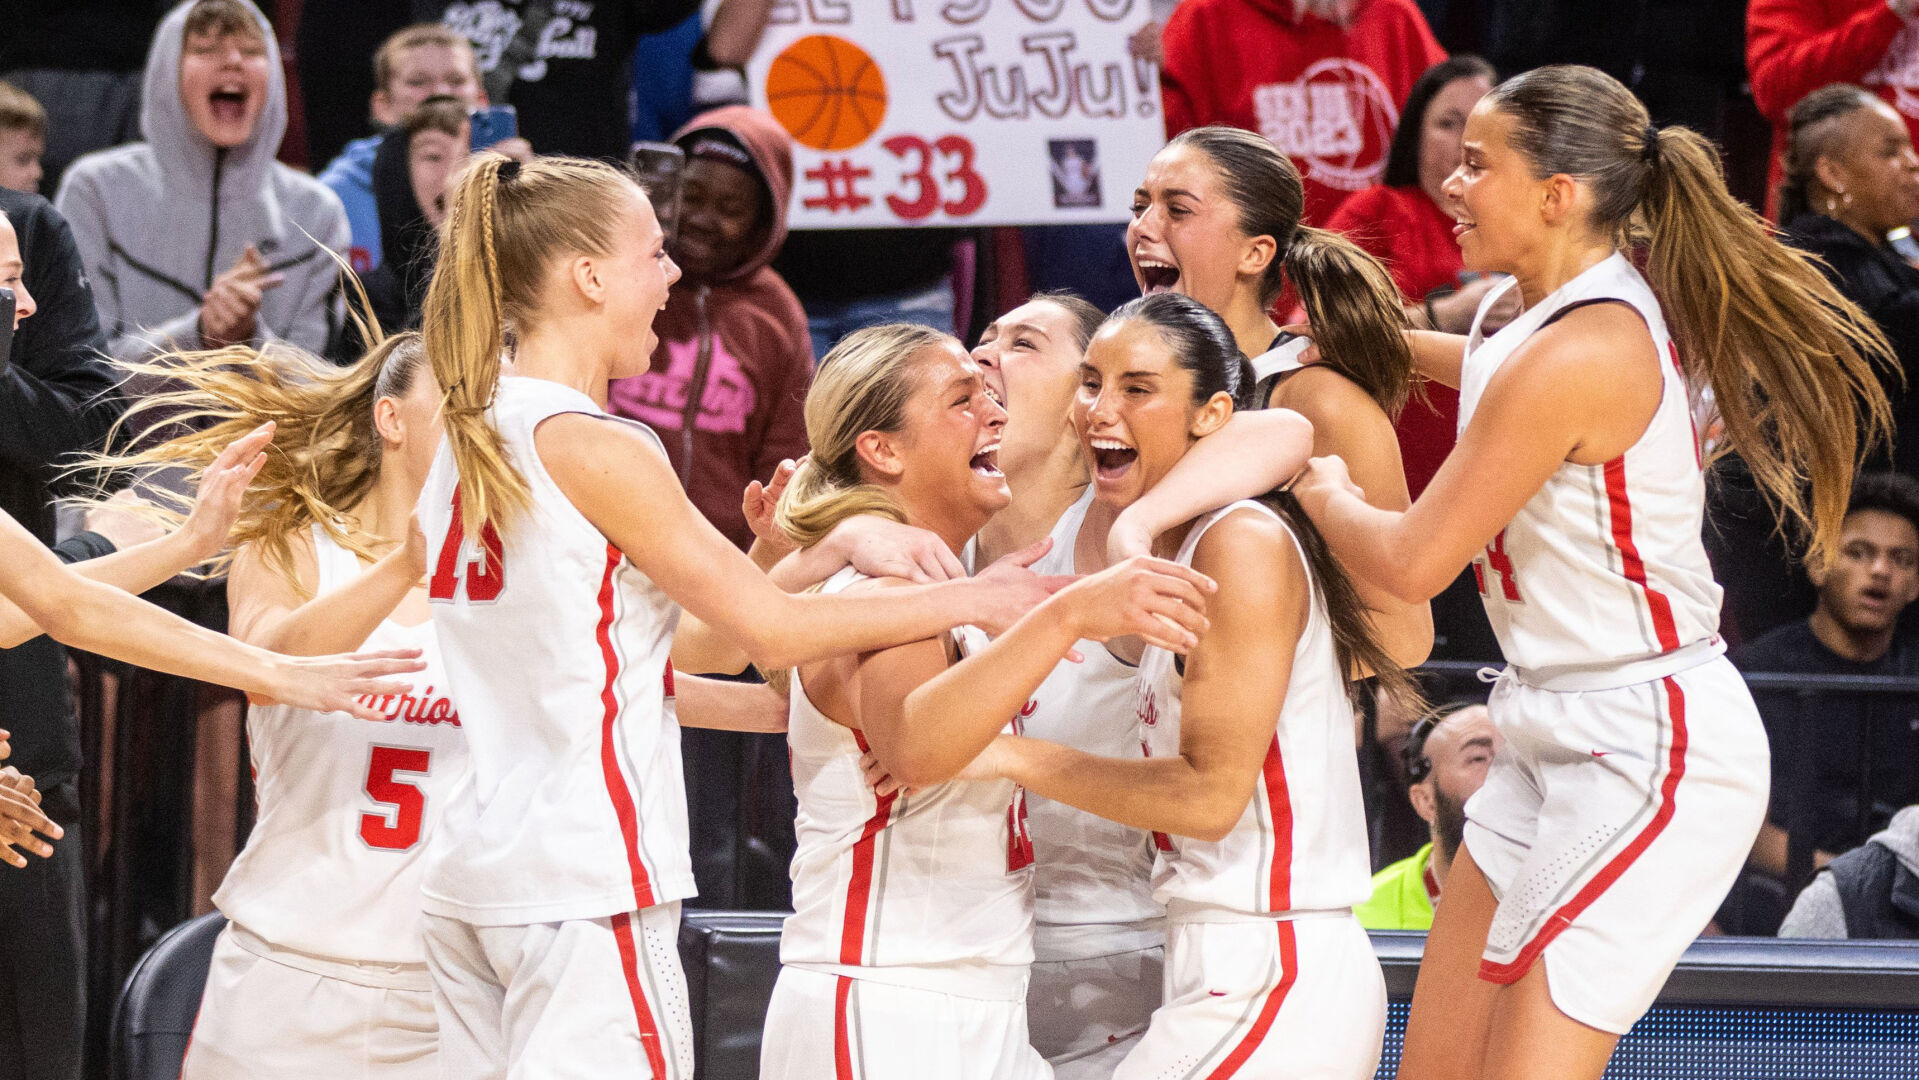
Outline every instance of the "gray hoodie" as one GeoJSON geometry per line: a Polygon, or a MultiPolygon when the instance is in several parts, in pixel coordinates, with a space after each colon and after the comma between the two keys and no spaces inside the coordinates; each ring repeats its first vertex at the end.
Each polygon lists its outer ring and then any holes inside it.
{"type": "Polygon", "coordinates": [[[155,34],[145,70],[141,130],[146,140],[83,156],[65,173],[55,203],[72,227],[114,357],[124,360],[148,359],[157,349],[201,349],[197,318],[204,292],[253,245],[285,283],[264,293],[254,345],[278,339],[319,354],[343,319],[337,266],[324,248],[345,252],[351,240],[340,200],[321,183],[274,160],[287,124],[286,94],[279,52],[270,24],[248,0],[240,0],[257,22],[267,47],[267,100],[249,141],[226,151],[215,147],[193,126],[180,99],[179,82],[185,20],[193,0],[185,0],[168,13],[155,34]]]}
{"type": "MultiPolygon", "coordinates": [[[[1799,895],[1778,932],[1779,937],[1842,939],[1849,937],[1841,896],[1830,872],[1820,872],[1799,895]]],[[[1904,807],[1894,815],[1886,829],[1872,836],[1867,843],[1878,843],[1892,852],[1900,864],[1915,873],[1919,873],[1919,805],[1904,807]]]]}

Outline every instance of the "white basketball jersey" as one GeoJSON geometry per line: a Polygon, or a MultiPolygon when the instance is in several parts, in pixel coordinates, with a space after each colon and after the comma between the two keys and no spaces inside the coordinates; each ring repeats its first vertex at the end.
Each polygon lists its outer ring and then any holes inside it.
{"type": "MultiPolygon", "coordinates": [[[[1149,946],[1162,935],[1157,921],[1165,912],[1152,896],[1153,849],[1150,834],[1049,799],[1028,795],[1028,821],[1033,843],[1037,958],[1042,961],[1060,961],[1102,956],[1149,946]]],[[[1085,658],[1083,663],[1061,662],[1032,695],[1021,713],[1023,734],[1105,757],[1135,759],[1142,755],[1135,714],[1137,670],[1115,658],[1101,641],[1081,640],[1076,647],[1085,658]]],[[[1031,568],[1039,575],[1073,575],[1074,547],[1093,494],[1091,488],[1063,514],[1052,530],[1053,547],[1031,568]]]]}
{"type": "MultiPolygon", "coordinates": [[[[791,685],[788,737],[798,810],[797,849],[792,862],[794,913],[786,920],[781,945],[781,961],[967,996],[1022,996],[1025,972],[1033,957],[1032,845],[1026,835],[1021,790],[1009,781],[947,783],[881,797],[867,784],[858,760],[869,748],[862,734],[830,720],[811,703],[796,673],[791,685]]],[[[821,592],[837,593],[863,577],[849,567],[825,582],[821,592]]],[[[985,636],[969,626],[958,631],[965,652],[985,646],[985,636]]]]}
{"type": "MultiPolygon", "coordinates": [[[[275,946],[336,960],[398,964],[424,964],[420,891],[428,838],[436,834],[453,789],[466,772],[467,753],[460,718],[447,695],[447,679],[431,622],[409,627],[388,619],[361,646],[365,651],[420,647],[426,665],[403,694],[360,701],[385,713],[382,722],[364,722],[344,712],[316,713],[282,704],[250,708],[247,730],[258,803],[256,825],[213,899],[228,919],[275,946]]],[[[315,595],[325,594],[356,579],[363,571],[356,556],[316,526],[312,531],[318,572],[315,595]]]]}
{"type": "Polygon", "coordinates": [[[431,549],[433,616],[470,749],[472,781],[457,792],[425,881],[426,911],[478,925],[514,925],[613,915],[694,895],[685,794],[668,652],[680,610],[573,506],[544,468],[533,444],[536,426],[557,413],[582,413],[617,423],[579,391],[545,380],[502,378],[488,416],[532,494],[533,508],[500,533],[466,538],[460,524],[457,471],[443,441],[419,501],[419,516],[431,549]]]}
{"type": "MultiPolygon", "coordinates": [[[[1226,837],[1216,842],[1156,833],[1155,896],[1160,902],[1254,914],[1346,909],[1371,896],[1370,861],[1364,804],[1353,744],[1354,718],[1320,589],[1310,583],[1310,614],[1294,651],[1290,681],[1251,801],[1226,837]]],[[[1149,646],[1141,658],[1138,719],[1147,757],[1165,757],[1179,754],[1183,679],[1172,652],[1149,646]]],[[[1231,513],[1244,510],[1279,517],[1265,504],[1243,500],[1197,519],[1178,552],[1177,561],[1189,567],[1205,531],[1231,513]]]]}
{"type": "Polygon", "coordinates": [[[1599,301],[1625,302],[1644,319],[1662,362],[1663,395],[1647,431],[1624,454],[1599,466],[1564,462],[1472,564],[1490,621],[1507,661],[1541,679],[1563,672],[1613,666],[1675,650],[1716,635],[1722,590],[1714,581],[1702,540],[1705,483],[1688,386],[1659,304],[1645,280],[1623,255],[1616,254],[1577,276],[1489,338],[1483,337],[1479,320],[1514,282],[1488,293],[1469,337],[1460,386],[1459,431],[1465,431],[1493,374],[1529,336],[1574,306],[1599,301]]]}

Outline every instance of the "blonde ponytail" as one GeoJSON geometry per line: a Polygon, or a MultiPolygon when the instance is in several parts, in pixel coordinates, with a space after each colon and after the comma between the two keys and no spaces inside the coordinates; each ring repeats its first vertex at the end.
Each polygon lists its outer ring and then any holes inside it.
{"type": "Polygon", "coordinates": [[[489,524],[502,532],[532,505],[531,492],[486,414],[497,389],[509,333],[523,333],[539,321],[542,285],[552,260],[567,254],[609,255],[626,220],[628,200],[645,196],[630,177],[602,161],[544,156],[523,165],[498,154],[484,152],[473,159],[459,180],[442,227],[437,264],[422,306],[422,328],[428,357],[443,394],[445,436],[458,470],[463,527],[470,537],[489,524]]]}
{"type": "Polygon", "coordinates": [[[1511,142],[1541,178],[1564,173],[1589,185],[1593,196],[1592,227],[1622,247],[1644,243],[1647,278],[1663,305],[1681,365],[1694,387],[1710,385],[1726,436],[1719,449],[1740,454],[1769,502],[1808,544],[1807,561],[1822,565],[1834,553],[1858,460],[1891,429],[1890,407],[1873,364],[1896,365],[1890,343],[1866,314],[1834,288],[1806,256],[1777,242],[1769,225],[1726,191],[1718,153],[1704,138],[1686,128],[1653,129],[1644,106],[1619,82],[1590,67],[1560,65],[1531,70],[1496,87],[1486,100],[1513,120],[1511,142]]]}

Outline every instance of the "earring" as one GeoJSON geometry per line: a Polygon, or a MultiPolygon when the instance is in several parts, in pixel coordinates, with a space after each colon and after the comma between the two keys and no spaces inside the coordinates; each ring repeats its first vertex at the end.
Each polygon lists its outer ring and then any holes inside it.
{"type": "Polygon", "coordinates": [[[1853,200],[1849,192],[1841,192],[1842,205],[1848,207],[1852,206],[1853,200]]]}

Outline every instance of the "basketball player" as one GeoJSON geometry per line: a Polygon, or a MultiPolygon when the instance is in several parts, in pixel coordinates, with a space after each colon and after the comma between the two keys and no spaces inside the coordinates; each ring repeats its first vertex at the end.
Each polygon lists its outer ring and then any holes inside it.
{"type": "MultiPolygon", "coordinates": [[[[1035,916],[1033,965],[1027,1000],[1032,1043],[1062,1080],[1105,1080],[1135,1045],[1160,1001],[1165,912],[1152,896],[1153,849],[1148,834],[1040,796],[1026,800],[1034,855],[1035,916]]],[[[1076,554],[1094,494],[1071,408],[1087,343],[1105,318],[1096,308],[1071,294],[1041,294],[990,324],[972,355],[1009,414],[998,457],[1012,501],[991,519],[966,554],[980,565],[1050,536],[1053,545],[1033,566],[1041,575],[1071,574],[1082,565],[1076,554]]],[[[1058,664],[1019,710],[1024,734],[1113,758],[1139,756],[1136,670],[1097,641],[1077,644],[1082,661],[1058,664]]],[[[1168,486],[1191,508],[1178,521],[1275,487],[1292,476],[1312,447],[1312,427],[1290,409],[1240,413],[1182,457],[1168,486]]]]}
{"type": "MultiPolygon", "coordinates": [[[[782,936],[782,970],[768,1014],[760,1071],[769,1078],[904,1078],[924,1075],[930,1055],[946,1076],[1015,1080],[1053,1075],[1028,1042],[1024,989],[1032,953],[1031,849],[1022,797],[1013,784],[948,782],[1000,731],[1020,724],[1020,707],[978,706],[974,691],[998,680],[1009,649],[1045,654],[1043,674],[1080,642],[1134,633],[1183,652],[1203,628],[1203,576],[1142,558],[1068,585],[990,646],[977,629],[801,667],[792,683],[789,731],[799,803],[799,847],[793,863],[795,910],[782,936]],[[881,795],[869,788],[859,761],[868,750],[912,790],[881,795]],[[923,685],[950,668],[949,688],[935,700],[924,700],[923,685]]],[[[811,545],[850,515],[887,512],[939,536],[956,553],[1011,497],[997,464],[1005,418],[974,364],[950,336],[917,325],[893,324],[854,332],[829,353],[807,397],[810,456],[781,500],[779,523],[802,544],[811,545]]],[[[849,568],[822,586],[827,593],[882,591],[901,582],[871,581],[849,568]]]]}
{"type": "Polygon", "coordinates": [[[1460,440],[1432,483],[1404,513],[1371,507],[1351,490],[1342,461],[1320,458],[1296,491],[1334,550],[1351,570],[1412,603],[1432,596],[1471,563],[1507,661],[1489,705],[1506,745],[1467,808],[1466,846],[1453,866],[1419,974],[1401,1077],[1600,1077],[1616,1041],[1647,1009],[1684,948],[1707,923],[1749,852],[1767,806],[1768,759],[1761,721],[1716,632],[1720,594],[1701,544],[1704,480],[1693,407],[1709,389],[1727,444],[1810,537],[1810,561],[1831,556],[1860,446],[1860,405],[1868,438],[1885,430],[1889,409],[1870,365],[1890,350],[1869,320],[1725,191],[1715,148],[1688,129],[1653,129],[1643,106],[1614,79],[1588,67],[1552,66],[1525,73],[1496,88],[1469,116],[1463,163],[1445,185],[1467,267],[1514,276],[1482,302],[1481,316],[1509,289],[1519,289],[1526,311],[1494,335],[1412,334],[1420,372],[1461,389],[1460,440]],[[1644,276],[1620,245],[1644,223],[1644,276]]]}
{"type": "MultiPolygon", "coordinates": [[[[1372,636],[1366,607],[1289,499],[1240,503],[1198,516],[1160,542],[1178,561],[1217,580],[1207,633],[1184,660],[1153,646],[1140,658],[1137,706],[1146,758],[1099,755],[1036,739],[997,739],[967,774],[1005,777],[1036,793],[1156,834],[1155,898],[1166,906],[1165,1001],[1114,1076],[1370,1077],[1376,1068],[1385,1019],[1385,990],[1369,941],[1349,909],[1370,894],[1368,852],[1346,682],[1363,665],[1401,693],[1409,681],[1372,636]]],[[[1081,531],[1083,561],[1105,551],[1104,525],[1165,478],[1195,442],[1224,425],[1250,378],[1224,321],[1192,298],[1166,292],[1131,302],[1112,315],[1088,348],[1074,410],[1081,441],[1095,465],[1095,498],[1081,531]]],[[[1006,705],[1027,671],[1009,660],[994,687],[974,690],[979,707],[1006,705]]],[[[1011,658],[1030,654],[1017,646],[1024,622],[995,644],[1011,658]]]]}
{"type": "MultiPolygon", "coordinates": [[[[1223,317],[1256,370],[1258,405],[1295,409],[1313,423],[1316,453],[1344,456],[1370,503],[1383,509],[1402,510],[1411,502],[1393,424],[1411,389],[1412,361],[1402,333],[1405,323],[1397,289],[1383,266],[1349,240],[1305,224],[1303,182],[1292,161],[1263,136],[1232,127],[1208,126],[1186,130],[1155,155],[1136,193],[1126,242],[1141,292],[1173,291],[1195,298],[1223,317]],[[1303,370],[1298,358],[1307,341],[1288,343],[1269,312],[1290,282],[1312,318],[1323,362],[1303,370]]],[[[1433,631],[1429,604],[1404,602],[1355,574],[1390,651],[1405,666],[1423,662],[1432,647],[1433,631]]],[[[1143,552],[1145,539],[1193,516],[1186,504],[1159,506],[1178,490],[1164,485],[1130,512],[1117,557],[1143,552]]]]}
{"type": "Polygon", "coordinates": [[[977,578],[853,597],[785,594],[701,517],[682,493],[652,432],[604,414],[607,380],[644,371],[655,340],[650,325],[676,275],[651,205],[625,173],[597,162],[547,157],[522,166],[496,155],[477,156],[455,189],[423,315],[426,351],[442,393],[445,434],[418,504],[428,544],[429,594],[447,676],[469,745],[471,782],[456,792],[426,870],[427,952],[442,1029],[442,1075],[466,1078],[618,1075],[673,1080],[691,1075],[690,1018],[676,949],[679,902],[693,892],[669,657],[692,670],[732,670],[742,658],[773,668],[925,638],[963,622],[1004,628],[1047,593],[1030,571],[1003,566],[977,578]],[[500,374],[507,330],[512,333],[514,376],[500,374]],[[675,636],[682,603],[693,618],[675,636]]]}

